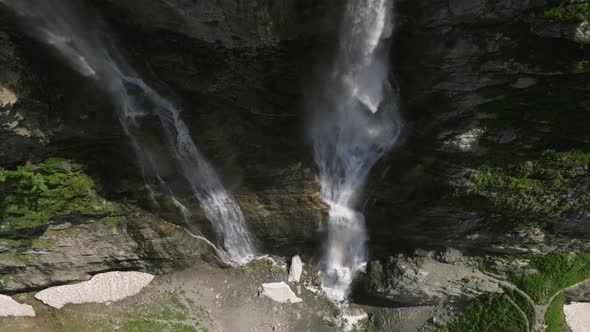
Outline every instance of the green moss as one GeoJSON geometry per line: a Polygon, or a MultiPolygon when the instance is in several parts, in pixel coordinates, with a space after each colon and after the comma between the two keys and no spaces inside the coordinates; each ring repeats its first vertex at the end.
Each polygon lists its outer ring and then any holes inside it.
{"type": "Polygon", "coordinates": [[[559,6],[548,9],[544,12],[544,17],[551,20],[567,22],[572,21],[586,21],[590,13],[590,3],[581,3],[569,4],[564,0],[559,6]]]}
{"type": "Polygon", "coordinates": [[[590,69],[590,59],[584,59],[576,61],[572,64],[570,69],[575,72],[579,72],[584,71],[590,69]]]}
{"type": "Polygon", "coordinates": [[[0,232],[8,232],[22,229],[33,228],[47,223],[51,218],[62,215],[71,215],[75,214],[104,217],[121,214],[120,209],[116,204],[106,201],[97,194],[94,182],[88,175],[84,174],[82,166],[63,159],[51,158],[37,165],[28,162],[24,165],[13,170],[7,170],[0,168],[0,189],[3,193],[0,197],[0,232]]]}
{"type": "Polygon", "coordinates": [[[545,323],[547,326],[546,332],[561,332],[566,331],[563,324],[564,320],[564,314],[563,309],[565,302],[565,296],[562,292],[554,298],[547,310],[545,317],[545,323]]]}
{"type": "Polygon", "coordinates": [[[42,240],[36,239],[38,240],[33,240],[31,243],[31,247],[34,248],[50,248],[55,246],[56,245],[56,241],[52,240],[42,240]]]}
{"type": "Polygon", "coordinates": [[[181,323],[172,323],[162,322],[151,320],[137,320],[132,319],[125,321],[121,328],[121,331],[128,332],[159,332],[163,331],[184,332],[194,332],[198,330],[191,326],[181,323]]]}
{"type": "Polygon", "coordinates": [[[0,238],[0,246],[8,247],[13,248],[19,247],[22,245],[22,241],[5,238],[0,238]]]}
{"type": "Polygon", "coordinates": [[[206,331],[208,330],[202,327],[202,321],[206,318],[206,313],[203,308],[193,303],[187,299],[181,299],[180,294],[175,294],[168,296],[163,296],[153,301],[145,307],[135,306],[125,309],[124,318],[120,323],[121,331],[130,332],[142,332],[177,331],[181,332],[206,331]]]}
{"type": "Polygon", "coordinates": [[[14,277],[11,275],[4,275],[0,276],[0,287],[6,287],[14,277]]]}
{"type": "Polygon", "coordinates": [[[120,223],[123,221],[123,217],[119,216],[106,216],[108,217],[101,218],[100,221],[106,223],[115,225],[120,223]]]}
{"type": "Polygon", "coordinates": [[[560,217],[568,213],[575,213],[586,212],[586,200],[584,192],[576,197],[570,197],[578,177],[590,175],[590,154],[579,151],[556,152],[552,150],[548,150],[535,160],[501,162],[494,165],[483,165],[477,167],[470,178],[468,194],[475,198],[483,198],[492,203],[494,209],[502,213],[531,213],[538,217],[560,217]]]}
{"type": "Polygon", "coordinates": [[[565,288],[573,285],[590,277],[590,254],[586,253],[579,253],[575,254],[564,252],[555,252],[545,255],[528,255],[531,267],[535,268],[538,272],[532,274],[520,275],[513,275],[508,278],[530,296],[536,303],[545,303],[555,294],[565,288]]]}
{"type": "Polygon", "coordinates": [[[0,254],[0,261],[5,260],[6,260],[18,263],[28,264],[33,263],[37,263],[39,259],[33,256],[19,253],[2,253],[4,254],[0,254]]]}
{"type": "Polygon", "coordinates": [[[462,332],[471,331],[494,332],[518,332],[527,331],[527,323],[518,310],[515,310],[514,305],[510,301],[508,295],[499,293],[491,293],[481,295],[469,301],[461,314],[443,327],[439,328],[437,332],[462,332]]]}

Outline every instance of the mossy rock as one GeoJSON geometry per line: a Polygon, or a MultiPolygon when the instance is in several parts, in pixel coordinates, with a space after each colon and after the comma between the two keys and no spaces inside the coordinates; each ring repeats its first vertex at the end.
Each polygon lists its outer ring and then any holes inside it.
{"type": "Polygon", "coordinates": [[[95,183],[89,175],[84,174],[84,166],[65,159],[51,158],[37,165],[29,162],[12,170],[0,169],[0,229],[0,233],[4,233],[34,228],[45,224],[57,216],[76,215],[82,215],[100,218],[109,218],[104,221],[114,222],[116,217],[123,214],[118,204],[106,200],[98,194],[95,183]]]}
{"type": "Polygon", "coordinates": [[[568,3],[567,1],[563,1],[560,5],[546,10],[544,11],[543,16],[548,19],[555,21],[564,22],[575,22],[586,21],[590,15],[590,3],[568,3]]]}
{"type": "Polygon", "coordinates": [[[526,215],[530,218],[541,219],[557,218],[569,215],[588,215],[590,211],[587,203],[590,199],[587,193],[575,191],[581,178],[590,177],[590,153],[575,150],[559,152],[552,150],[547,150],[535,159],[519,158],[515,156],[511,159],[477,166],[470,177],[467,192],[461,197],[468,197],[475,201],[479,199],[492,203],[490,207],[497,213],[508,215],[526,215]]]}

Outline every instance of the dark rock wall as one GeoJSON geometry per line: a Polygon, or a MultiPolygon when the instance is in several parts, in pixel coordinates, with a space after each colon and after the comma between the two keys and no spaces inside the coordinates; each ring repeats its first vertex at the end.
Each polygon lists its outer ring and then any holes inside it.
{"type": "MultiPolygon", "coordinates": [[[[539,214],[539,207],[565,193],[583,192],[589,183],[584,161],[563,166],[566,182],[573,185],[544,194],[519,187],[474,186],[474,178],[491,166],[495,175],[504,171],[517,181],[549,181],[541,169],[525,175],[510,173],[512,165],[540,164],[547,149],[566,154],[574,150],[589,153],[588,74],[590,54],[585,45],[584,21],[559,21],[547,17],[544,12],[561,1],[466,1],[460,0],[418,1],[396,1],[396,33],[392,53],[392,78],[397,81],[405,124],[404,139],[394,151],[375,168],[367,187],[365,208],[373,253],[378,256],[417,246],[461,246],[476,249],[525,252],[531,246],[567,245],[587,231],[588,213],[586,195],[576,207],[564,210],[558,202],[559,214],[539,214]],[[525,205],[491,199],[501,189],[516,201],[529,200],[525,205]]],[[[320,243],[324,209],[319,201],[310,152],[305,139],[306,114],[304,93],[313,85],[312,76],[333,50],[341,1],[247,1],[227,0],[212,2],[142,0],[132,1],[94,0],[89,2],[107,23],[129,59],[158,89],[181,105],[196,142],[219,171],[228,187],[234,192],[263,249],[287,253],[320,243]]],[[[94,88],[60,63],[47,48],[26,38],[16,24],[6,24],[1,39],[0,61],[13,65],[0,67],[0,86],[11,86],[21,98],[13,105],[2,100],[0,153],[3,165],[11,165],[52,154],[83,160],[104,184],[106,195],[142,200],[141,185],[132,156],[108,103],[94,88]],[[25,119],[11,129],[18,106],[25,119]],[[14,130],[23,126],[31,133],[27,136],[14,130]]]]}
{"type": "Polygon", "coordinates": [[[406,142],[381,165],[384,178],[376,170],[366,208],[373,246],[377,253],[386,253],[393,247],[422,246],[459,246],[477,249],[505,251],[524,251],[550,244],[566,247],[572,237],[587,237],[588,209],[581,207],[550,215],[539,213],[542,205],[560,208],[579,198],[587,208],[588,197],[572,194],[588,187],[589,117],[587,89],[589,77],[584,63],[590,54],[582,41],[575,42],[571,36],[588,21],[564,22],[547,17],[546,11],[559,5],[557,1],[398,1],[398,34],[392,59],[401,90],[403,110],[406,120],[406,142]],[[489,181],[497,180],[501,172],[508,173],[513,184],[500,185],[498,181],[474,190],[474,183],[488,167],[492,169],[489,181]],[[581,172],[566,178],[571,182],[552,188],[555,178],[547,174],[558,169],[568,172],[575,168],[581,172]],[[539,26],[569,28],[560,35],[538,34],[539,26]],[[550,168],[544,162],[548,150],[554,150],[560,156],[550,168]],[[575,167],[569,164],[572,150],[580,152],[585,156],[575,167]],[[525,176],[513,169],[533,164],[535,169],[525,176]],[[553,242],[537,233],[556,235],[553,242]],[[535,183],[544,189],[532,188],[535,183]]]}

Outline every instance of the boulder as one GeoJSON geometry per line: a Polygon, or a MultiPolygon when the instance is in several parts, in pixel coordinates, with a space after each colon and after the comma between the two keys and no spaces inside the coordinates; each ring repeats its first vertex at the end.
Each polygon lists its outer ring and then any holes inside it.
{"type": "Polygon", "coordinates": [[[275,283],[268,283],[262,284],[261,289],[261,294],[267,297],[276,302],[283,303],[297,303],[302,301],[302,299],[296,296],[296,295],[285,282],[277,282],[275,283]]]}
{"type": "Polygon", "coordinates": [[[567,301],[572,303],[577,302],[590,302],[590,280],[585,280],[575,285],[565,289],[565,294],[567,301]]]}
{"type": "Polygon", "coordinates": [[[301,277],[302,271],[302,263],[301,259],[299,255],[297,255],[292,258],[290,268],[288,281],[291,282],[299,283],[301,277]]]}
{"type": "Polygon", "coordinates": [[[159,274],[191,265],[196,260],[202,259],[211,260],[215,255],[212,248],[205,242],[191,236],[180,228],[164,222],[156,216],[134,208],[127,217],[122,217],[121,221],[110,223],[83,216],[56,217],[51,223],[40,228],[26,237],[22,236],[17,242],[0,238],[0,275],[8,276],[0,279],[0,292],[18,292],[30,289],[42,289],[57,285],[69,284],[88,280],[92,276],[100,272],[121,270],[130,271],[139,271],[155,274],[159,274]]]}

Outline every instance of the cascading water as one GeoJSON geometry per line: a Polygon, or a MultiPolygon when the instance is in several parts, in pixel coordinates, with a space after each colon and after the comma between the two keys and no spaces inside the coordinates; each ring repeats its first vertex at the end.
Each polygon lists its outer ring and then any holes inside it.
{"type": "Polygon", "coordinates": [[[311,129],[313,144],[314,158],[319,170],[319,178],[322,197],[329,207],[328,235],[325,254],[322,264],[322,286],[330,298],[340,302],[347,298],[353,278],[366,262],[367,256],[365,245],[366,239],[365,221],[358,202],[366,179],[372,167],[398,140],[401,125],[397,109],[397,95],[388,80],[388,43],[392,30],[392,0],[347,0],[340,36],[338,53],[332,70],[324,79],[322,90],[317,99],[312,102],[313,115],[311,129]]]}
{"type": "Polygon", "coordinates": [[[83,22],[79,19],[73,2],[66,0],[0,0],[2,4],[9,6],[32,23],[35,31],[35,37],[52,46],[81,74],[92,79],[113,98],[121,124],[132,143],[138,156],[144,177],[153,177],[172,199],[190,225],[190,216],[162,177],[160,167],[162,161],[172,159],[202,207],[207,217],[212,223],[225,248],[226,258],[237,263],[245,263],[254,257],[255,249],[247,230],[242,212],[222,184],[215,171],[199,151],[194,143],[177,107],[170,101],[151,88],[123,58],[108,37],[96,26],[90,26],[88,22],[83,22]],[[153,141],[148,140],[142,120],[156,118],[165,136],[165,146],[156,152],[153,141]]]}

